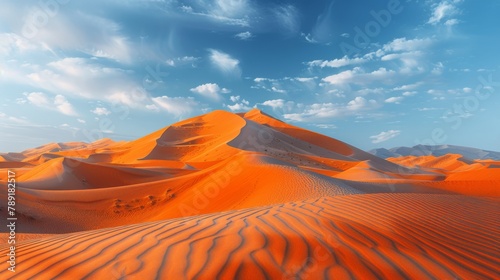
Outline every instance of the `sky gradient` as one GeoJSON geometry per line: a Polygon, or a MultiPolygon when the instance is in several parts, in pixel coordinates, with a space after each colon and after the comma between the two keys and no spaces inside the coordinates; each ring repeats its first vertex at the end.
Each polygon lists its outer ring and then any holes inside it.
{"type": "Polygon", "coordinates": [[[107,1],[74,1],[66,0],[18,1],[7,0],[0,3],[0,92],[2,100],[0,111],[0,152],[19,151],[51,142],[85,141],[90,142],[106,137],[118,140],[132,140],[180,120],[217,109],[240,112],[256,107],[282,120],[338,139],[363,149],[430,144],[451,144],[500,151],[500,95],[499,16],[500,2],[492,0],[384,1],[248,1],[244,0],[184,1],[167,0],[107,1]]]}

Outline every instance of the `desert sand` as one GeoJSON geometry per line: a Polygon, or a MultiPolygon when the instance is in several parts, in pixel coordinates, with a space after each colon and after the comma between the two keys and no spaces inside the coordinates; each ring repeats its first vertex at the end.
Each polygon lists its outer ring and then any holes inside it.
{"type": "MultiPolygon", "coordinates": [[[[282,122],[254,108],[246,113],[235,114],[223,111],[216,111],[176,123],[131,142],[103,139],[93,143],[53,143],[19,153],[3,153],[0,159],[0,181],[5,184],[8,170],[15,170],[17,178],[17,262],[16,273],[0,269],[0,279],[479,279],[498,279],[500,258],[500,161],[469,159],[457,154],[381,159],[341,141],[282,122]]],[[[0,193],[0,213],[6,218],[7,191],[3,187],[0,193]]],[[[6,229],[3,228],[0,261],[6,266],[6,229]]]]}

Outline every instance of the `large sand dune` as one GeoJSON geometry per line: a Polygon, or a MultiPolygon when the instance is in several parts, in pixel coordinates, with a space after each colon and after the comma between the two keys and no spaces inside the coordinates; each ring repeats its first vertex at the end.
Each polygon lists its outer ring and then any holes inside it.
{"type": "MultiPolygon", "coordinates": [[[[19,153],[3,153],[0,158],[0,182],[5,183],[8,169],[17,173],[18,261],[17,279],[114,279],[234,279],[372,279],[376,278],[399,279],[491,279],[500,277],[495,267],[500,253],[498,245],[499,231],[500,161],[470,159],[454,154],[439,156],[412,156],[382,159],[341,141],[287,124],[258,110],[240,114],[218,111],[182,121],[130,142],[105,139],[92,143],[53,143],[19,153]]],[[[6,215],[7,190],[0,189],[0,214],[6,215]]],[[[2,269],[1,279],[12,277],[2,269]]]]}

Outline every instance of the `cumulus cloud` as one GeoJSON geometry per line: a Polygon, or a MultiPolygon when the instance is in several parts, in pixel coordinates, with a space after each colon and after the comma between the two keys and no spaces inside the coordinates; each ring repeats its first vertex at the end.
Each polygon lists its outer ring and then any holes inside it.
{"type": "Polygon", "coordinates": [[[197,62],[201,59],[199,57],[187,56],[182,56],[184,57],[179,57],[168,59],[167,58],[166,63],[168,66],[175,67],[187,65],[189,65],[193,67],[196,67],[197,66],[197,62]]]}
{"type": "Polygon", "coordinates": [[[268,100],[263,103],[262,104],[262,105],[272,107],[273,109],[282,108],[283,108],[285,104],[285,100],[281,99],[277,99],[273,100],[268,100]]]}
{"type": "Polygon", "coordinates": [[[49,100],[45,94],[41,92],[33,92],[26,95],[29,102],[34,105],[40,107],[47,107],[51,105],[51,104],[49,100]]]}
{"type": "Polygon", "coordinates": [[[228,93],[231,91],[225,88],[220,88],[218,84],[214,83],[206,83],[208,84],[203,84],[189,90],[192,90],[190,91],[196,93],[208,98],[216,100],[220,100],[222,98],[219,93],[228,93]]]}
{"type": "Polygon", "coordinates": [[[57,110],[63,114],[70,116],[76,116],[77,114],[71,103],[62,95],[56,95],[54,99],[54,104],[57,110]]]}
{"type": "Polygon", "coordinates": [[[295,77],[297,78],[293,78],[293,80],[298,81],[304,83],[308,83],[313,82],[315,81],[317,77],[295,77]]]}
{"type": "Polygon", "coordinates": [[[400,104],[404,99],[405,98],[400,96],[398,97],[391,97],[386,99],[385,102],[385,103],[389,103],[400,104]]]}
{"type": "Polygon", "coordinates": [[[38,107],[44,108],[46,109],[55,110],[65,115],[70,116],[74,116],[78,115],[75,110],[71,103],[62,95],[57,95],[52,99],[45,94],[41,92],[32,92],[30,93],[25,93],[27,100],[32,104],[38,107]]]}
{"type": "Polygon", "coordinates": [[[235,35],[235,37],[241,40],[248,40],[253,37],[253,34],[251,32],[247,31],[246,32],[242,32],[235,35]]]}
{"type": "Polygon", "coordinates": [[[288,113],[283,115],[284,118],[288,120],[302,122],[309,122],[321,120],[326,119],[338,118],[347,116],[356,115],[362,112],[370,110],[379,107],[378,103],[374,100],[368,100],[362,97],[357,97],[345,104],[335,103],[317,103],[310,105],[304,106],[301,112],[297,113],[288,113]]]}
{"type": "Polygon", "coordinates": [[[372,141],[372,143],[376,143],[375,144],[387,141],[400,135],[401,131],[397,130],[390,130],[388,131],[382,132],[376,135],[371,136],[369,137],[372,141]]]}
{"type": "Polygon", "coordinates": [[[408,84],[397,87],[394,88],[395,91],[411,91],[416,89],[422,85],[424,83],[420,82],[416,82],[418,83],[408,84]]]}
{"type": "Polygon", "coordinates": [[[234,75],[239,77],[241,74],[241,70],[239,66],[240,61],[239,60],[232,57],[228,54],[218,50],[210,49],[209,52],[210,53],[209,57],[212,64],[215,67],[223,73],[229,75],[234,75]]]}
{"type": "MultiPolygon", "coordinates": [[[[29,72],[24,75],[28,78],[25,82],[39,88],[55,93],[64,92],[65,94],[87,99],[98,100],[125,104],[134,107],[139,106],[149,99],[149,95],[141,84],[131,79],[131,72],[120,68],[107,67],[89,60],[81,58],[72,58],[70,57],[48,63],[45,68],[35,72],[29,72]]],[[[151,68],[151,72],[156,71],[151,68]]]]}
{"type": "Polygon", "coordinates": [[[346,56],[343,57],[339,59],[329,60],[315,60],[305,63],[310,67],[318,67],[322,68],[327,67],[334,68],[338,68],[350,65],[361,64],[367,61],[369,61],[365,58],[349,58],[346,56]]]}
{"type": "Polygon", "coordinates": [[[111,114],[111,110],[110,112],[107,108],[103,107],[97,107],[93,110],[91,110],[91,112],[98,116],[109,115],[111,114]]]}
{"type": "Polygon", "coordinates": [[[230,99],[231,101],[235,103],[236,104],[228,105],[224,105],[232,111],[247,111],[251,109],[251,107],[249,107],[250,103],[250,102],[242,98],[240,97],[242,96],[231,96],[230,99]]]}
{"type": "Polygon", "coordinates": [[[281,89],[274,86],[272,86],[271,89],[273,92],[280,93],[286,93],[286,90],[281,89]]]}
{"type": "Polygon", "coordinates": [[[401,37],[403,38],[398,38],[386,44],[382,47],[382,50],[386,52],[403,52],[416,51],[420,50],[425,49],[430,46],[433,42],[432,39],[428,38],[424,38],[406,39],[406,37],[401,37]]]}
{"type": "Polygon", "coordinates": [[[254,79],[254,82],[259,83],[266,81],[270,81],[273,82],[278,80],[274,79],[267,78],[258,77],[254,79]]]}
{"type": "Polygon", "coordinates": [[[463,1],[461,0],[446,0],[444,1],[443,1],[438,4],[434,5],[432,14],[428,21],[429,24],[435,25],[439,23],[444,19],[448,18],[457,14],[461,11],[455,6],[459,3],[463,1]]]}
{"type": "Polygon", "coordinates": [[[388,70],[385,68],[380,68],[374,71],[365,73],[363,69],[359,67],[355,67],[354,69],[345,71],[323,78],[323,81],[333,85],[343,85],[351,83],[355,84],[364,85],[368,84],[375,81],[387,81],[395,76],[396,72],[392,70],[388,70]]]}

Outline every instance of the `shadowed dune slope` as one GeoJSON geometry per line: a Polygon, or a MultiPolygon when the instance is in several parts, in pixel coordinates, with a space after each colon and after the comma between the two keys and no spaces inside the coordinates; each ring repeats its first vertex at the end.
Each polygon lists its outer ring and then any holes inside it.
{"type": "MultiPolygon", "coordinates": [[[[280,205],[261,207],[172,220],[144,223],[55,236],[21,242],[18,246],[18,271],[14,276],[6,270],[0,271],[0,279],[123,279],[208,279],[444,279],[498,279],[500,275],[498,269],[500,250],[500,212],[498,199],[477,198],[455,195],[402,194],[377,194],[371,195],[337,196],[280,205]]],[[[1,247],[0,262],[5,263],[7,247],[1,247]]]]}

